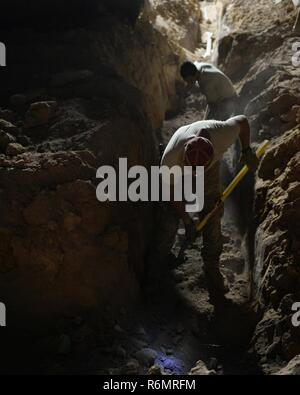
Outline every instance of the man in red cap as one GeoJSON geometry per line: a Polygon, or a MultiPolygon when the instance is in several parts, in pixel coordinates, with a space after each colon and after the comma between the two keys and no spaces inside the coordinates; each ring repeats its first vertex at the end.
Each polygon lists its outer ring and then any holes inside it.
{"type": "MultiPolygon", "coordinates": [[[[255,171],[258,165],[258,160],[250,145],[250,128],[246,116],[241,115],[230,118],[226,121],[199,121],[179,128],[171,138],[162,156],[161,165],[169,167],[180,166],[183,170],[183,166],[204,166],[204,209],[200,215],[208,214],[220,199],[221,189],[219,170],[219,162],[226,151],[239,138],[242,150],[241,162],[246,163],[251,170],[255,171]]],[[[204,268],[208,282],[214,289],[224,294],[228,290],[224,283],[224,279],[219,269],[219,258],[222,252],[221,211],[207,223],[203,231],[203,247],[201,252],[204,263],[204,268]]],[[[183,221],[186,231],[186,235],[192,242],[196,236],[195,222],[185,210],[186,201],[175,201],[171,198],[168,219],[162,223],[161,231],[165,232],[157,244],[163,256],[171,250],[177,230],[179,218],[183,221]]],[[[170,180],[171,192],[174,187],[174,179],[170,180]]]]}

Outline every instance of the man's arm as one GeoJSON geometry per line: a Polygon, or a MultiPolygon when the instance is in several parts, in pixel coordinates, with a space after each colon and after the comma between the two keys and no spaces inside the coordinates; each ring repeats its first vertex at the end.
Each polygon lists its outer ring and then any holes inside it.
{"type": "Polygon", "coordinates": [[[242,149],[241,162],[245,164],[249,167],[250,170],[254,171],[258,168],[259,161],[254,151],[252,150],[251,145],[251,132],[249,123],[247,117],[243,115],[242,115],[235,117],[240,127],[239,137],[242,149]]]}
{"type": "Polygon", "coordinates": [[[170,198],[170,202],[173,207],[174,207],[180,219],[184,222],[186,238],[192,242],[196,239],[197,234],[196,227],[195,223],[185,210],[185,201],[175,201],[174,198],[174,190],[175,189],[171,188],[170,198]]]}
{"type": "Polygon", "coordinates": [[[237,121],[240,127],[240,129],[239,138],[241,143],[242,151],[244,151],[250,147],[251,141],[250,135],[251,135],[249,122],[248,121],[246,117],[247,116],[241,115],[236,117],[236,121],[237,121]]]}

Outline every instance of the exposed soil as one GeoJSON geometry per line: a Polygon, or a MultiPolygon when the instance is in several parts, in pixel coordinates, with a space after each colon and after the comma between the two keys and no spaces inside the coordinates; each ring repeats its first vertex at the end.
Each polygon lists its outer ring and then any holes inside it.
{"type": "MultiPolygon", "coordinates": [[[[61,17],[63,28],[47,35],[34,14],[39,29],[27,31],[27,45],[22,42],[24,36],[18,22],[12,32],[4,31],[11,53],[16,53],[15,67],[3,74],[0,116],[0,151],[1,191],[0,258],[1,298],[8,299],[10,325],[16,322],[15,329],[10,328],[9,339],[1,336],[4,368],[0,372],[102,374],[272,374],[289,362],[282,372],[294,371],[300,351],[300,331],[291,325],[291,304],[299,299],[300,270],[299,265],[299,166],[300,130],[299,70],[291,62],[296,37],[291,34],[296,10],[286,2],[271,6],[269,0],[257,0],[254,5],[245,0],[217,2],[228,5],[222,21],[213,4],[191,0],[184,2],[173,0],[173,7],[166,1],[153,0],[150,7],[143,8],[139,19],[140,2],[126,1],[128,10],[106,2],[95,14],[101,23],[74,24],[65,30],[65,16],[61,17]],[[166,261],[158,288],[149,293],[139,289],[138,281],[144,270],[144,257],[151,244],[154,218],[152,205],[100,206],[95,198],[95,172],[100,164],[114,163],[116,157],[129,157],[131,164],[151,165],[155,161],[156,139],[166,144],[177,128],[203,118],[205,103],[196,88],[188,91],[180,103],[182,85],[177,67],[185,58],[213,61],[235,82],[251,126],[252,140],[256,145],[266,138],[273,140],[254,180],[249,174],[237,189],[242,192],[226,201],[222,227],[224,246],[220,264],[231,290],[222,301],[209,294],[200,253],[201,237],[186,253],[186,259],[179,267],[166,261]],[[218,58],[205,56],[207,32],[218,42],[218,58]],[[36,334],[27,309],[40,325],[36,334]],[[26,61],[32,52],[37,54],[34,65],[26,61]],[[154,136],[166,113],[167,118],[159,132],[154,136]],[[256,298],[256,306],[250,304],[251,294],[256,298]],[[21,323],[33,330],[21,330],[21,323]],[[47,43],[46,54],[39,49],[47,43]],[[142,294],[138,307],[133,303],[142,294]],[[44,320],[44,313],[51,322],[44,320]]],[[[227,185],[234,173],[233,149],[226,156],[222,169],[223,183],[227,185]]],[[[184,233],[180,227],[173,253],[177,255],[184,233]]]]}

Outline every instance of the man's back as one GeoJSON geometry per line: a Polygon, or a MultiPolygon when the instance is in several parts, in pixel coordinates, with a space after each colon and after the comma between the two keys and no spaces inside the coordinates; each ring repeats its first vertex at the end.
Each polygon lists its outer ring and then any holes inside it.
{"type": "Polygon", "coordinates": [[[161,164],[170,167],[177,165],[182,167],[185,165],[184,160],[184,146],[188,141],[196,136],[201,130],[205,129],[208,133],[214,149],[214,159],[212,164],[218,161],[230,146],[235,142],[238,137],[240,128],[235,116],[225,121],[216,121],[212,120],[198,121],[180,128],[176,131],[170,140],[164,152],[162,159],[161,164]]]}
{"type": "Polygon", "coordinates": [[[216,103],[223,100],[223,99],[230,98],[236,95],[235,89],[230,79],[220,70],[211,64],[207,63],[194,62],[195,65],[200,73],[199,79],[198,80],[201,90],[206,97],[208,103],[216,103]]]}

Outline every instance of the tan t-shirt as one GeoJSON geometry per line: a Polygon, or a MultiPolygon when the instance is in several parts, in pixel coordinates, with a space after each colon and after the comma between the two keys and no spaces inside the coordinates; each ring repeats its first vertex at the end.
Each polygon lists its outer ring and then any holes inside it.
{"type": "MultiPolygon", "coordinates": [[[[166,166],[170,168],[174,166],[179,166],[181,170],[178,174],[179,175],[183,174],[181,172],[184,166],[188,165],[184,162],[185,144],[191,139],[197,136],[200,130],[206,129],[214,149],[214,157],[210,167],[222,158],[223,155],[227,150],[238,138],[240,131],[240,126],[237,120],[238,117],[233,117],[225,121],[216,121],[212,120],[200,121],[181,127],[172,136],[163,154],[161,162],[161,166],[166,166]]],[[[175,174],[175,180],[176,178],[176,172],[175,174]]]]}
{"type": "Polygon", "coordinates": [[[202,92],[206,97],[208,103],[216,103],[225,99],[230,98],[236,95],[235,89],[230,79],[220,70],[211,64],[198,62],[194,62],[195,65],[200,72],[200,76],[198,80],[199,85],[202,92]]]}

